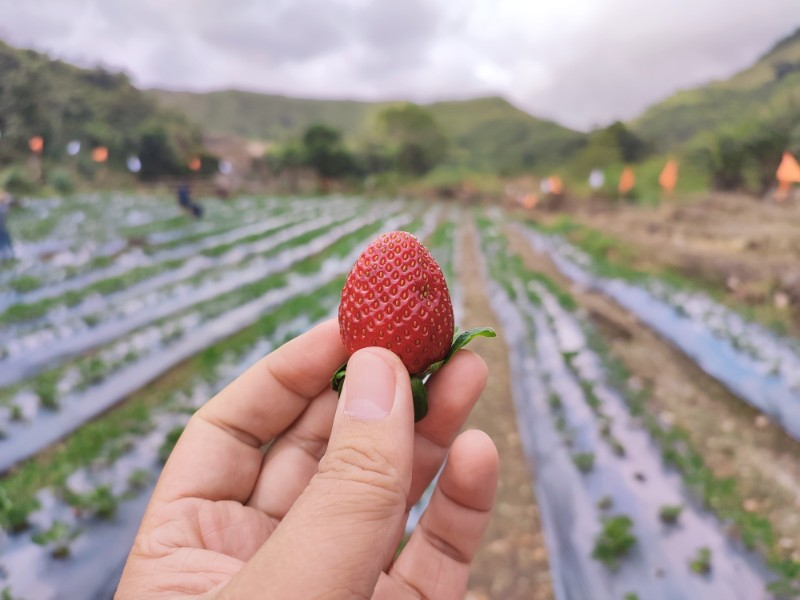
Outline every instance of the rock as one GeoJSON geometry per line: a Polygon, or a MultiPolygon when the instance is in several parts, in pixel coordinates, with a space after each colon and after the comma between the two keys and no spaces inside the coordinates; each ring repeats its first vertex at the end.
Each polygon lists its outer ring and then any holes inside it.
{"type": "Polygon", "coordinates": [[[754,421],[755,426],[760,429],[764,429],[768,427],[770,423],[768,418],[763,415],[757,415],[754,421]]]}
{"type": "Polygon", "coordinates": [[[786,310],[790,305],[790,298],[788,294],[782,291],[774,293],[773,300],[774,306],[779,310],[786,310]]]}
{"type": "Polygon", "coordinates": [[[659,415],[659,419],[664,426],[668,428],[673,426],[675,423],[675,418],[674,414],[668,411],[662,411],[659,415]]]}
{"type": "Polygon", "coordinates": [[[795,542],[791,538],[787,538],[785,537],[780,539],[778,544],[781,548],[785,550],[789,550],[795,547],[795,542]]]}
{"type": "Polygon", "coordinates": [[[752,499],[746,499],[743,503],[743,509],[748,512],[754,512],[758,510],[759,504],[758,500],[750,498],[752,499]]]}

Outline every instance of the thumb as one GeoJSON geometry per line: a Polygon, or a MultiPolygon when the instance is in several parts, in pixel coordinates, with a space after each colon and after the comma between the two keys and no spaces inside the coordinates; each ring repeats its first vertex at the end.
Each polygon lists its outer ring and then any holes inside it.
{"type": "Polygon", "coordinates": [[[354,354],[349,361],[344,388],[337,410],[327,451],[320,463],[319,471],[270,538],[236,578],[234,597],[325,598],[370,598],[382,570],[392,557],[403,522],[411,479],[414,434],[413,409],[408,373],[399,359],[386,349],[368,348],[354,354]]]}

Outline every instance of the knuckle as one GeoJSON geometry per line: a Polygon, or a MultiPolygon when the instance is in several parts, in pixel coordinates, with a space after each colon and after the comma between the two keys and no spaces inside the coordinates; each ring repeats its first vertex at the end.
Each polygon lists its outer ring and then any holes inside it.
{"type": "Polygon", "coordinates": [[[368,497],[370,502],[377,503],[376,508],[383,506],[405,506],[407,490],[403,475],[387,456],[378,449],[351,445],[330,450],[321,461],[319,474],[320,478],[343,481],[360,488],[359,494],[368,497]]]}

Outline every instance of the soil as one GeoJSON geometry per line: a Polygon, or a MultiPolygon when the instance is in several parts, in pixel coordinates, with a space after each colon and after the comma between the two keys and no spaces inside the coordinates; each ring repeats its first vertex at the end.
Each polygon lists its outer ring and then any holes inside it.
{"type": "Polygon", "coordinates": [[[500,339],[477,339],[470,348],[480,354],[488,364],[490,375],[487,386],[466,427],[482,429],[490,435],[497,446],[500,457],[500,480],[495,511],[473,565],[467,598],[471,600],[500,599],[550,600],[554,597],[539,512],[533,492],[532,466],[525,457],[518,432],[511,390],[509,368],[502,332],[486,298],[474,244],[474,231],[470,226],[464,240],[463,253],[459,261],[459,280],[464,289],[465,320],[461,327],[491,326],[497,330],[500,339]]]}
{"type": "Polygon", "coordinates": [[[800,203],[797,199],[781,204],[741,195],[714,193],[703,199],[689,203],[664,203],[658,209],[626,206],[603,210],[578,209],[573,215],[579,222],[606,232],[633,248],[637,259],[646,269],[647,265],[671,267],[689,277],[695,278],[724,290],[731,301],[753,306],[770,305],[778,312],[777,320],[787,321],[793,333],[800,333],[800,203]]]}
{"type": "Polygon", "coordinates": [[[743,508],[766,517],[780,537],[779,546],[796,560],[800,559],[800,461],[800,443],[769,422],[766,418],[702,371],[694,362],[638,321],[635,317],[605,296],[576,287],[559,273],[548,257],[535,251],[515,232],[509,229],[509,240],[513,249],[521,255],[528,267],[543,272],[569,291],[588,314],[605,340],[613,357],[621,360],[632,375],[633,383],[651,390],[648,409],[665,421],[673,423],[686,431],[694,447],[701,451],[708,466],[718,477],[733,477],[745,501],[743,508]]]}

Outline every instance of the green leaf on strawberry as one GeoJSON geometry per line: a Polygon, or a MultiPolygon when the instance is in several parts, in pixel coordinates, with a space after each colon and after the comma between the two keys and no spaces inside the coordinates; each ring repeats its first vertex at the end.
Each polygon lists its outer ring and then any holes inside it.
{"type": "MultiPolygon", "coordinates": [[[[419,421],[427,415],[428,409],[427,393],[424,384],[430,376],[434,374],[444,367],[457,352],[477,337],[495,338],[496,334],[494,329],[486,327],[472,329],[462,332],[456,336],[445,358],[429,366],[427,370],[420,376],[410,375],[412,394],[414,405],[415,422],[419,421]]],[[[336,372],[331,379],[331,388],[340,395],[343,387],[346,371],[347,363],[344,363],[336,372]]]]}

